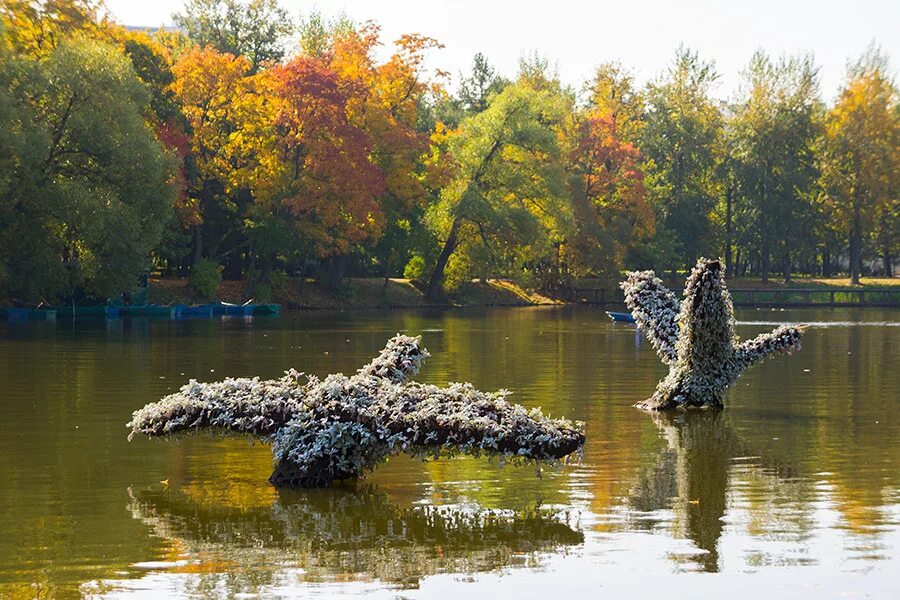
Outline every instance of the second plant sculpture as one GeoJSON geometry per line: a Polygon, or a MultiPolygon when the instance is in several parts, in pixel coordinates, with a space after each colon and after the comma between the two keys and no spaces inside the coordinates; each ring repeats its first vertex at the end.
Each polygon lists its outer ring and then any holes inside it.
{"type": "Polygon", "coordinates": [[[698,407],[722,407],[727,387],[734,382],[742,371],[776,352],[788,352],[799,347],[802,329],[792,326],[783,326],[739,344],[734,332],[734,315],[732,301],[724,283],[724,270],[717,260],[700,259],[687,279],[683,300],[679,303],[674,293],[668,290],[652,271],[632,272],[622,284],[626,303],[636,320],[638,326],[646,335],[669,370],[667,377],[660,382],[653,396],[636,406],[649,410],[698,407]]]}
{"type": "Polygon", "coordinates": [[[400,453],[436,458],[457,453],[498,455],[521,461],[556,461],[580,449],[584,443],[583,424],[563,419],[547,419],[536,409],[529,411],[506,400],[507,392],[485,393],[466,383],[455,383],[445,387],[409,382],[429,353],[419,346],[419,339],[398,334],[389,341],[377,357],[354,375],[332,374],[322,380],[290,370],[280,379],[264,381],[243,378],[211,383],[190,382],[179,391],[135,412],[129,425],[133,433],[160,436],[208,428],[251,434],[272,442],[276,467],[269,480],[278,487],[326,487],[336,480],[357,478],[389,456],[400,453]]]}

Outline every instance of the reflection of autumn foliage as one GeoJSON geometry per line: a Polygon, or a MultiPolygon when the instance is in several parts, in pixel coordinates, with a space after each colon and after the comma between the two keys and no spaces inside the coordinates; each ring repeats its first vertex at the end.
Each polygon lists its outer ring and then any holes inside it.
{"type": "Polygon", "coordinates": [[[268,585],[277,580],[277,571],[288,565],[301,567],[304,581],[338,580],[365,575],[406,587],[415,587],[421,578],[439,572],[482,572],[534,561],[534,554],[583,543],[583,536],[569,515],[534,508],[520,512],[472,510],[422,506],[399,508],[386,493],[370,486],[283,494],[271,505],[243,509],[219,502],[197,502],[176,491],[147,491],[133,493],[128,507],[134,517],[152,528],[156,535],[168,541],[193,560],[178,570],[194,573],[218,574],[227,573],[248,585],[268,585]]]}

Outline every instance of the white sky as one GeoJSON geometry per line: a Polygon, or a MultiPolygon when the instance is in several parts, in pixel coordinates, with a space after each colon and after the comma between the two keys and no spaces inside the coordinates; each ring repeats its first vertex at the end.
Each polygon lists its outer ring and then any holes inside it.
{"type": "MultiPolygon", "coordinates": [[[[890,56],[895,74],[900,56],[900,0],[738,0],[652,0],[629,2],[558,0],[443,0],[281,0],[281,5],[295,15],[315,9],[328,16],[343,13],[355,21],[375,20],[381,25],[385,42],[405,33],[421,33],[438,39],[446,47],[430,54],[430,66],[451,72],[456,80],[459,71],[467,72],[474,53],[482,51],[499,71],[508,76],[515,74],[520,56],[535,51],[557,63],[563,81],[579,88],[600,62],[618,60],[644,82],[659,74],[668,64],[680,42],[700,52],[702,58],[714,60],[721,77],[716,96],[729,99],[736,92],[742,70],[756,49],[762,48],[772,55],[812,52],[820,68],[823,98],[832,101],[843,80],[847,60],[856,58],[874,41],[890,56]]],[[[171,23],[170,15],[182,8],[183,0],[105,0],[114,18],[127,25],[157,26],[171,23]]]]}

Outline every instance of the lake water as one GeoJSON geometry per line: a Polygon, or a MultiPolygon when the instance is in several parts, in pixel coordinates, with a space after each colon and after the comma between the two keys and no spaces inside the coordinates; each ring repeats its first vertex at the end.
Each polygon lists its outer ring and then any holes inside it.
{"type": "Polygon", "coordinates": [[[270,319],[173,321],[136,320],[0,324],[0,597],[249,597],[331,596],[484,598],[517,597],[695,597],[714,593],[736,598],[900,597],[900,312],[887,310],[739,311],[738,334],[749,337],[783,322],[811,323],[799,353],[766,362],[745,373],[731,391],[725,412],[653,417],[631,407],[648,396],[666,370],[632,326],[610,323],[601,310],[583,307],[289,314],[270,319]],[[397,457],[361,481],[321,491],[279,492],[266,482],[272,466],[269,447],[234,438],[194,437],[176,441],[125,439],[131,411],[176,389],[190,378],[209,381],[231,376],[277,377],[288,367],[316,374],[356,370],[397,331],[422,335],[431,355],[418,379],[435,383],[466,380],[483,389],[508,388],[521,404],[587,422],[587,441],[582,462],[544,471],[467,458],[428,463],[397,457]]]}

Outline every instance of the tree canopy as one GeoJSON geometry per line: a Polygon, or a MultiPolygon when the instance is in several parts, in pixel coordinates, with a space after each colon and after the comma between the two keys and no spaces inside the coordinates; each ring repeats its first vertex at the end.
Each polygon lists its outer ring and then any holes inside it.
{"type": "Polygon", "coordinates": [[[175,16],[180,31],[134,31],[115,24],[95,0],[0,0],[0,294],[25,301],[114,296],[132,289],[141,273],[188,276],[193,268],[221,270],[225,278],[246,280],[248,294],[264,298],[271,282],[285,275],[314,276],[336,289],[348,274],[389,278],[407,274],[433,301],[477,278],[508,278],[553,291],[580,277],[616,277],[624,268],[653,268],[674,273],[691,267],[700,255],[725,255],[729,274],[779,274],[849,272],[854,282],[867,270],[891,275],[900,243],[897,173],[900,108],[887,57],[874,48],[852,65],[838,99],[828,107],[820,96],[817,67],[810,56],[771,57],[760,51],[749,60],[740,93],[730,101],[718,100],[716,65],[689,48],[679,48],[667,69],[644,86],[620,63],[600,62],[593,76],[577,89],[561,82],[552,59],[536,53],[522,57],[518,72],[507,77],[479,52],[469,71],[454,78],[439,69],[441,43],[416,33],[386,41],[379,26],[313,12],[294,19],[276,0],[189,0],[175,16]]]}

